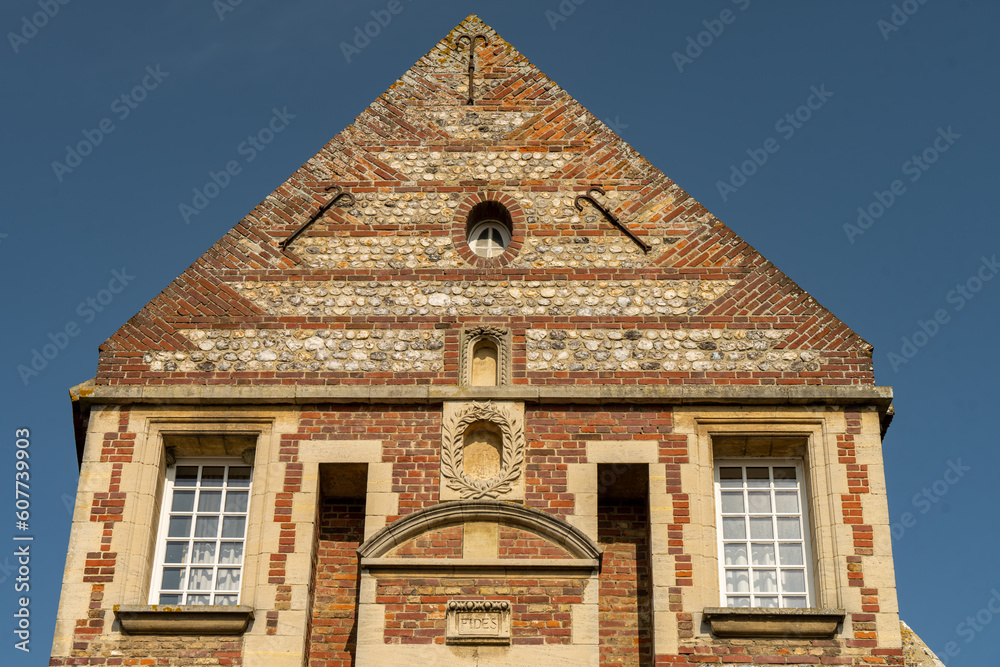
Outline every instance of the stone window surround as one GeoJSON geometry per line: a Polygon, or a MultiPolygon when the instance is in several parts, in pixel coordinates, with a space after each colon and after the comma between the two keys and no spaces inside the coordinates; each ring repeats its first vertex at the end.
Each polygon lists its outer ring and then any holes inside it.
{"type": "MultiPolygon", "coordinates": [[[[809,520],[815,599],[811,610],[824,609],[832,613],[841,613],[851,589],[844,564],[845,554],[841,545],[852,543],[851,527],[844,524],[835,506],[829,499],[847,490],[846,468],[837,461],[836,436],[831,434],[828,419],[843,418],[841,413],[807,413],[802,416],[745,414],[741,416],[727,416],[722,410],[710,412],[687,412],[679,419],[681,431],[685,424],[695,432],[693,441],[689,438],[690,463],[682,466],[682,485],[691,495],[691,525],[702,525],[701,535],[686,536],[685,546],[693,561],[691,599],[683,605],[693,611],[695,635],[705,637],[723,618],[730,617],[735,611],[719,612],[720,597],[717,512],[715,505],[714,477],[716,449],[713,439],[723,436],[776,436],[802,438],[801,458],[805,474],[803,484],[809,520]]],[[[774,615],[773,625],[787,624],[788,619],[781,615],[774,615]]],[[[844,620],[843,634],[849,636],[848,622],[844,620]]],[[[768,636],[767,630],[756,637],[768,636]]]]}
{"type": "MultiPolygon", "coordinates": [[[[305,651],[309,583],[320,480],[320,463],[367,463],[369,468],[365,524],[366,539],[386,525],[387,516],[398,514],[398,494],[391,492],[391,463],[382,463],[382,441],[315,440],[300,448],[297,460],[303,466],[300,491],[289,522],[296,524],[296,552],[287,554],[285,584],[291,587],[291,608],[280,611],[283,618],[276,636],[267,634],[264,624],[250,621],[276,609],[276,586],[268,581],[269,555],[279,540],[280,525],[272,521],[276,494],[281,491],[288,461],[279,456],[282,437],[298,432],[299,408],[295,406],[250,408],[163,406],[134,406],[131,411],[128,430],[136,433],[132,462],[124,464],[121,489],[126,498],[123,521],[116,524],[112,551],[119,552],[119,575],[105,586],[104,599],[113,605],[113,623],[104,630],[150,634],[182,634],[178,626],[188,625],[202,633],[222,636],[243,633],[244,664],[290,667],[297,662],[274,658],[279,654],[293,657],[305,651]],[[165,607],[147,605],[167,461],[163,435],[236,434],[257,437],[240,606],[225,608],[205,606],[165,607]]],[[[106,492],[112,462],[99,462],[104,433],[118,430],[118,409],[94,411],[80,478],[88,477],[91,494],[84,493],[85,512],[81,514],[80,495],[75,519],[100,533],[103,526],[89,521],[92,492],[106,492]]],[[[56,641],[72,642],[74,621],[88,610],[66,599],[57,622],[56,641]]],[[[88,546],[98,540],[81,530],[77,539],[88,546]]],[[[82,585],[78,596],[81,600],[89,599],[90,584],[82,585]]],[[[84,551],[77,569],[82,571],[84,551]]],[[[68,569],[74,569],[71,552],[68,569]]]]}

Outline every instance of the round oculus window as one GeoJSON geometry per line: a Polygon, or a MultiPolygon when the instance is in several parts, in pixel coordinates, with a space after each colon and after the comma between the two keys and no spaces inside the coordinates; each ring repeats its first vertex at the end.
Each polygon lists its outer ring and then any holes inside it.
{"type": "Polygon", "coordinates": [[[476,255],[487,258],[493,258],[502,255],[511,242],[511,236],[507,227],[501,221],[488,219],[477,223],[471,228],[468,237],[470,247],[476,255]]]}

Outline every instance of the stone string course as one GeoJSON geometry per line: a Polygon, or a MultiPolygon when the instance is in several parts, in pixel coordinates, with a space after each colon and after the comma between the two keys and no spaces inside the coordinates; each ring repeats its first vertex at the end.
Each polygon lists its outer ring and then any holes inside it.
{"type": "Polygon", "coordinates": [[[355,281],[295,282],[253,282],[231,283],[232,288],[271,315],[284,317],[375,316],[509,316],[513,317],[552,316],[596,317],[693,315],[727,291],[734,281],[637,280],[603,281],[562,281],[557,283],[537,281],[401,281],[360,283],[355,281]]]}
{"type": "MultiPolygon", "coordinates": [[[[367,269],[462,268],[467,266],[454,249],[456,240],[446,235],[447,223],[465,195],[461,193],[435,192],[398,193],[383,191],[355,193],[356,204],[346,212],[370,230],[369,235],[343,234],[332,224],[320,225],[295,241],[294,248],[309,268],[342,269],[363,267],[367,269]],[[385,226],[400,227],[390,232],[385,231],[385,226]]],[[[562,190],[557,192],[504,192],[514,197],[526,213],[528,226],[525,246],[510,265],[523,268],[638,268],[648,266],[662,251],[663,237],[641,234],[653,248],[648,255],[588,205],[581,213],[572,205],[579,192],[562,190]]],[[[612,189],[605,197],[608,206],[613,210],[624,197],[612,189]]],[[[503,153],[484,153],[482,163],[502,162],[503,153]]],[[[429,153],[426,159],[414,160],[420,167],[444,159],[429,153]]],[[[518,158],[505,158],[517,162],[530,161],[532,153],[514,154],[518,158]]],[[[456,153],[448,153],[444,164],[465,160],[456,153]]]]}
{"type": "Polygon", "coordinates": [[[272,371],[377,371],[398,373],[413,372],[440,372],[443,368],[444,332],[435,330],[259,330],[181,330],[181,334],[197,346],[200,351],[152,352],[145,354],[143,361],[149,364],[153,372],[272,371]]]}
{"type": "Polygon", "coordinates": [[[574,330],[556,329],[529,329],[526,333],[526,370],[531,371],[751,371],[776,372],[818,371],[823,361],[816,352],[805,350],[775,349],[790,332],[778,330],[709,329],[619,330],[591,329],[574,330]]]}

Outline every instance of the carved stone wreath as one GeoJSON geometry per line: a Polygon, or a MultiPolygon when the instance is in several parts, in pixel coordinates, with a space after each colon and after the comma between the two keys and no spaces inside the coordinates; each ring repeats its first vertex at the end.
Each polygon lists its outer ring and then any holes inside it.
{"type": "Polygon", "coordinates": [[[442,473],[449,488],[458,492],[463,500],[477,500],[485,498],[494,498],[510,491],[522,473],[525,443],[523,424],[506,407],[491,402],[474,402],[468,407],[443,422],[442,473]],[[487,422],[497,427],[502,435],[501,469],[497,475],[487,480],[472,479],[464,471],[463,460],[464,438],[467,428],[477,422],[487,422]]]}

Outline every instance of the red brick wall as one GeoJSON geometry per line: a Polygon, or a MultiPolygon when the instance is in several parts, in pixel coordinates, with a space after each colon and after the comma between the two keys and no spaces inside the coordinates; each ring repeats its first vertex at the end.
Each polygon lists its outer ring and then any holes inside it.
{"type": "Polygon", "coordinates": [[[498,532],[498,554],[500,558],[526,559],[531,558],[567,558],[571,557],[568,551],[556,545],[552,541],[540,537],[530,532],[509,527],[501,526],[498,532]]]}
{"type": "Polygon", "coordinates": [[[386,577],[379,578],[375,603],[386,605],[385,640],[387,644],[443,644],[445,640],[447,601],[451,599],[494,599],[511,601],[512,617],[512,644],[569,644],[571,640],[571,605],[582,603],[584,581],[580,579],[542,578],[492,578],[478,577],[458,578],[386,577]]]}
{"type": "Polygon", "coordinates": [[[647,667],[652,664],[652,645],[650,556],[647,499],[599,499],[598,512],[598,542],[603,551],[600,579],[599,616],[600,661],[602,666],[614,666],[647,667]]]}
{"type": "Polygon", "coordinates": [[[389,557],[440,558],[462,558],[464,531],[463,526],[459,525],[426,533],[404,543],[390,553],[389,557]]]}
{"type": "Polygon", "coordinates": [[[357,638],[357,611],[359,583],[357,548],[363,542],[365,507],[362,501],[347,501],[327,500],[322,504],[319,517],[313,583],[311,621],[311,629],[308,648],[308,667],[348,667],[354,664],[357,638]]]}

